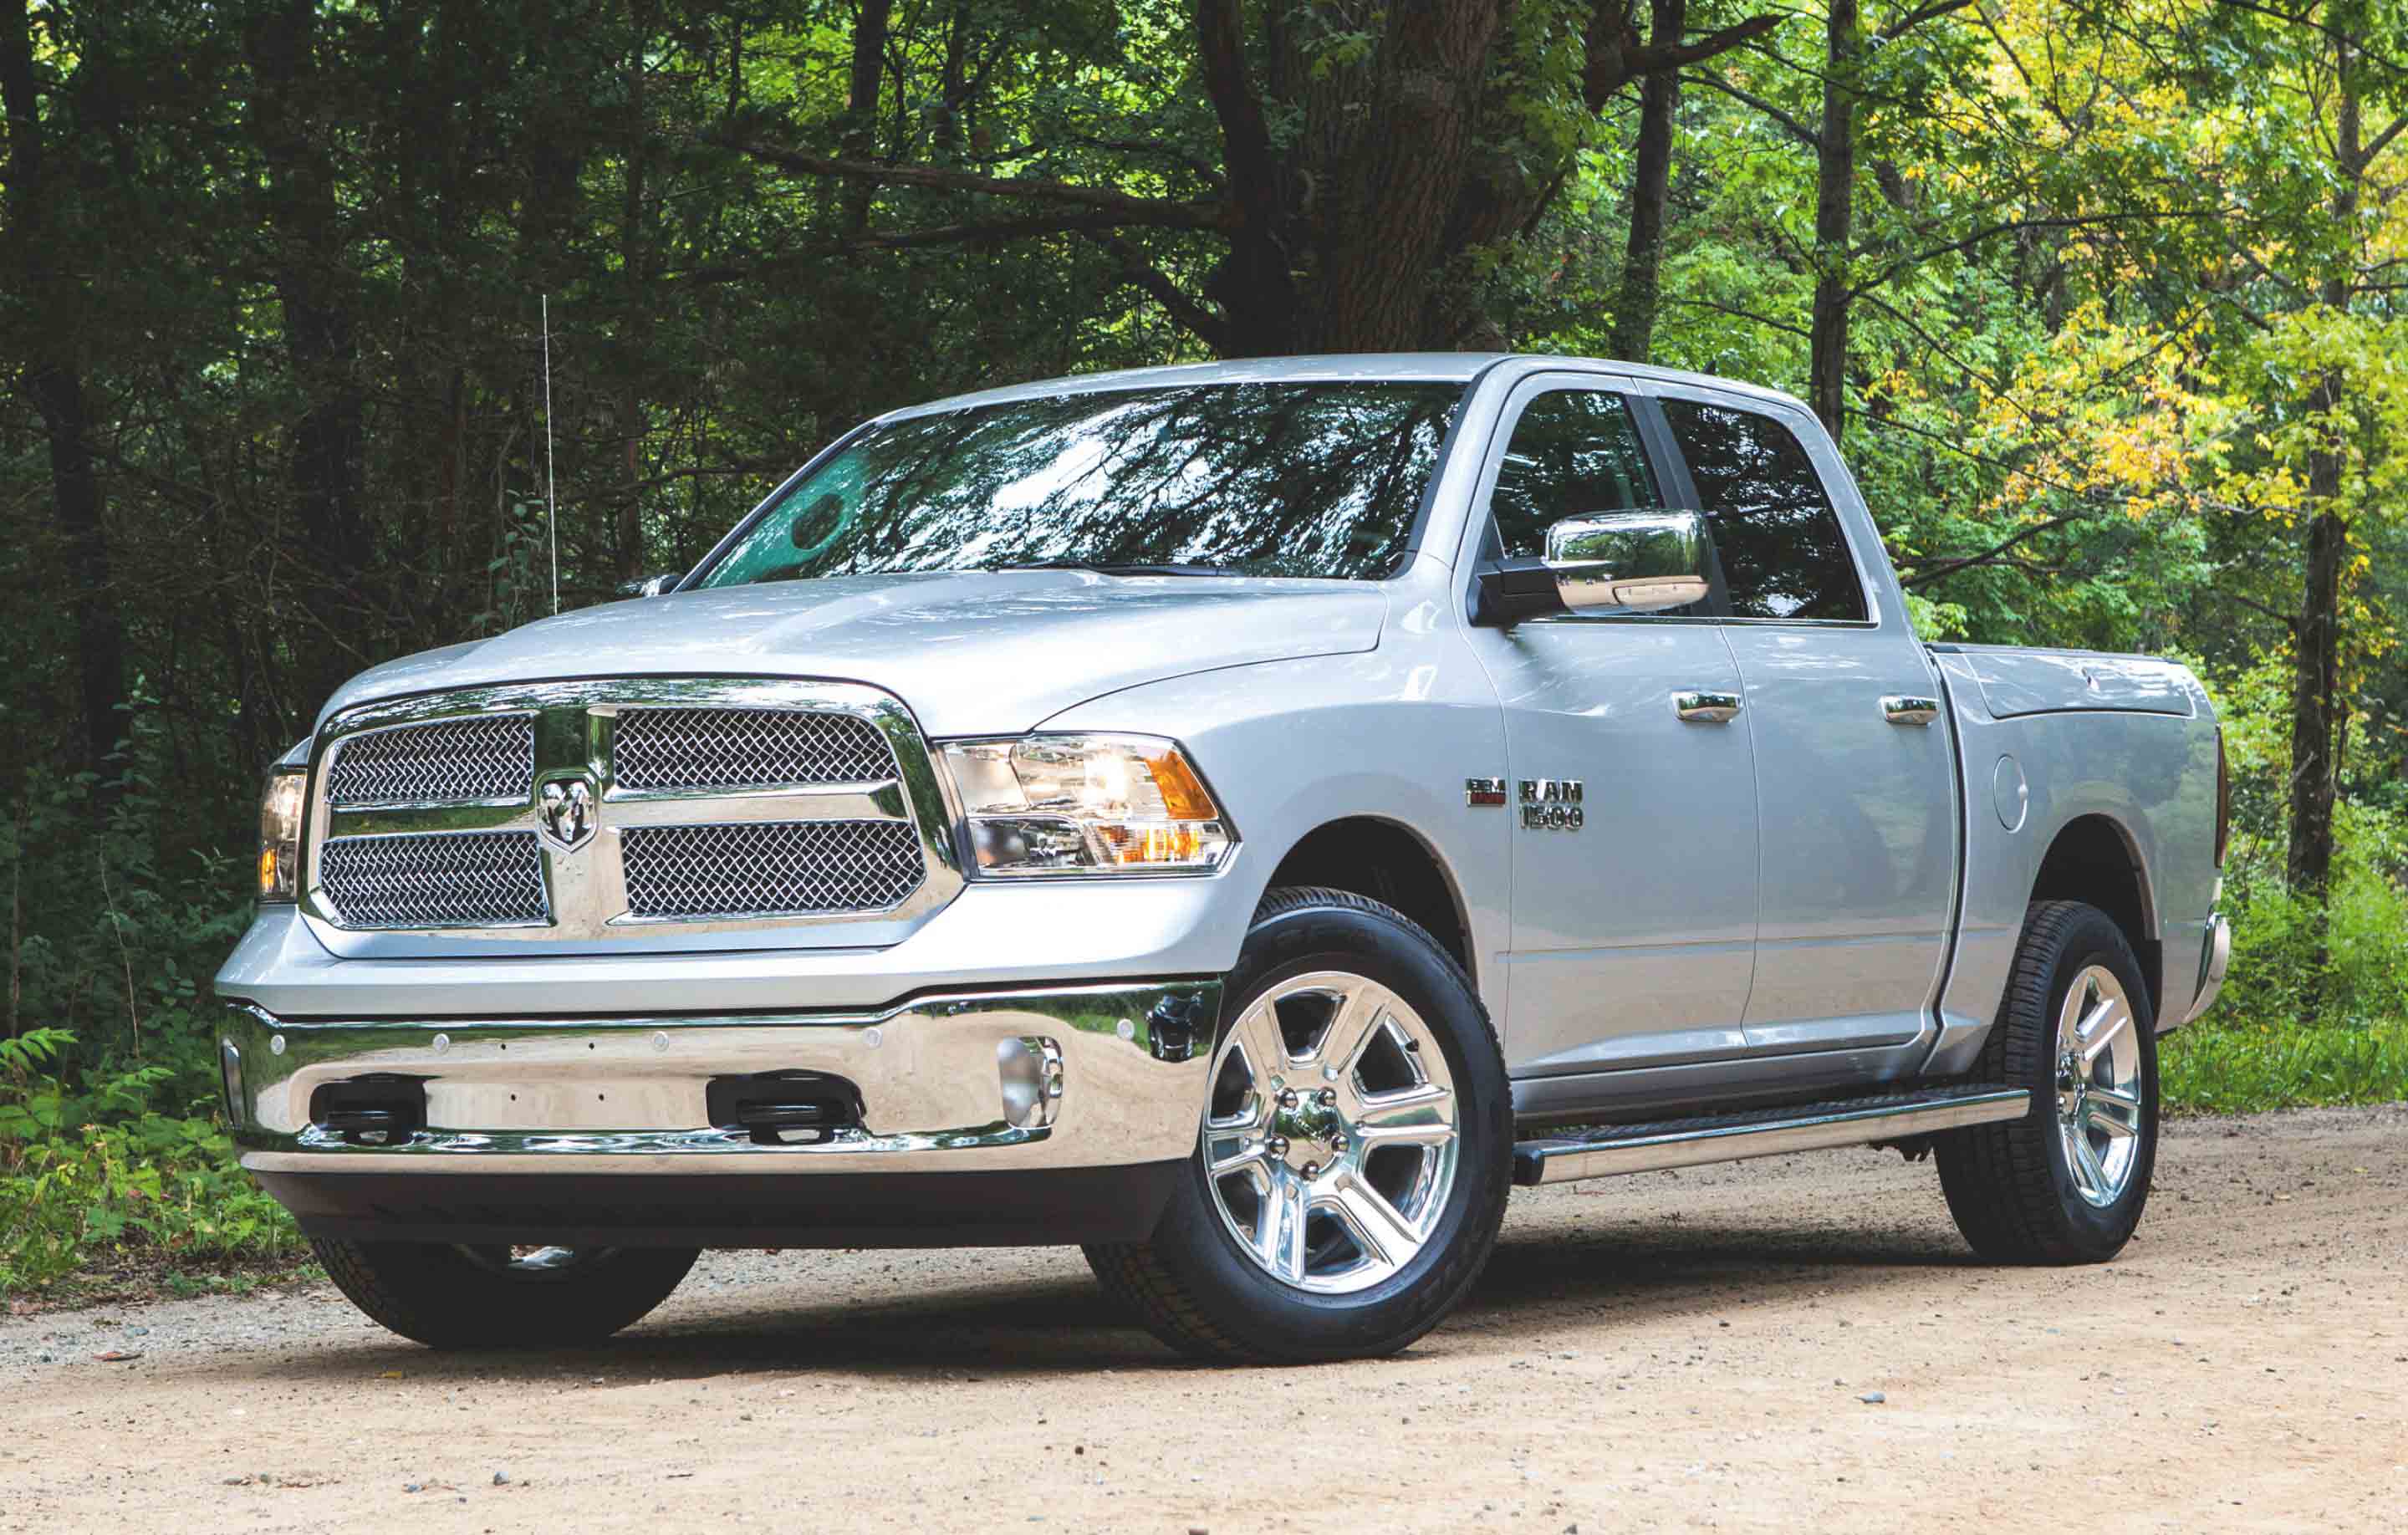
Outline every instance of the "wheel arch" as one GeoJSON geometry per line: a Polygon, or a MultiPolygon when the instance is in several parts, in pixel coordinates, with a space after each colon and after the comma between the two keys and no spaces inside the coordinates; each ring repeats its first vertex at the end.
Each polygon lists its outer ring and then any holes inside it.
{"type": "Polygon", "coordinates": [[[1457,878],[1435,845],[1410,825],[1384,816],[1357,814],[1321,822],[1285,850],[1269,880],[1270,889],[1309,884],[1342,890],[1390,905],[1429,932],[1479,986],[1469,911],[1457,878]]]}
{"type": "Polygon", "coordinates": [[[2159,918],[2146,858],[2136,837],[2118,818],[2104,812],[2093,811],[2071,818],[2054,836],[2036,871],[2029,898],[2033,901],[2059,899],[2084,902],[2100,909],[2120,928],[2140,965],[2149,988],[2153,1018],[2163,1010],[2163,982],[2159,918]]]}

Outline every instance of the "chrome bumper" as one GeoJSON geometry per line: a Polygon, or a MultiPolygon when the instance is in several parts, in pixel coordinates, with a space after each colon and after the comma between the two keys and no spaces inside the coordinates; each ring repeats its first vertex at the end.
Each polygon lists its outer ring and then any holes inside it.
{"type": "Polygon", "coordinates": [[[2210,931],[2201,954],[2201,968],[2194,999],[2182,1021],[2186,1026],[2202,1016],[2214,1004],[2226,978],[2230,957],[2231,936],[2229,922],[2220,912],[2210,918],[2210,931]]]}
{"type": "Polygon", "coordinates": [[[1022,1171],[1157,1163],[1188,1156],[1197,1141],[1221,984],[1204,980],[936,995],[872,1012],[724,1016],[342,1022],[284,1020],[245,1005],[230,1012],[222,1045],[243,1166],[258,1173],[749,1175],[1022,1171]],[[745,1130],[710,1126],[705,1105],[712,1078],[800,1069],[841,1077],[859,1090],[860,1120],[809,1144],[759,1143],[745,1130]],[[394,1144],[372,1144],[311,1121],[317,1089],[372,1072],[418,1079],[425,1090],[425,1124],[394,1144]]]}

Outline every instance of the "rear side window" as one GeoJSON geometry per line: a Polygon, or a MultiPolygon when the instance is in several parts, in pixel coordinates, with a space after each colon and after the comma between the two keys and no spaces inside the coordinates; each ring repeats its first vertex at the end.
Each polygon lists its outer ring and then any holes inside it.
{"type": "Polygon", "coordinates": [[[1625,510],[1655,509],[1661,504],[1632,419],[1619,395],[1593,390],[1556,390],[1535,395],[1525,405],[1513,427],[1490,501],[1502,548],[1507,555],[1541,555],[1547,527],[1565,519],[1625,510]]]}
{"type": "Polygon", "coordinates": [[[1734,617],[1785,620],[1865,620],[1868,616],[1861,585],[1842,529],[1802,444],[1785,425],[1769,415],[1720,405],[1668,398],[1661,403],[1711,524],[1734,617]]]}

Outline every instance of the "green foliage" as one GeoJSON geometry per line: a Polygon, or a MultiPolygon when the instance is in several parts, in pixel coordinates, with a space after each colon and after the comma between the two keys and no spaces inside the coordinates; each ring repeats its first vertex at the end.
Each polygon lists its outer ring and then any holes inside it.
{"type": "Polygon", "coordinates": [[[0,898],[9,905],[11,1036],[0,1039],[0,1294],[54,1292],[95,1272],[225,1270],[296,1264],[304,1252],[290,1218],[238,1169],[218,1111],[216,1003],[206,980],[248,919],[248,906],[233,897],[236,860],[183,844],[175,825],[179,800],[162,786],[172,777],[173,746],[150,716],[139,716],[115,780],[104,787],[90,777],[24,782],[15,822],[0,838],[0,898]],[[66,892],[91,892],[91,903],[58,898],[66,892]]]}
{"type": "Polygon", "coordinates": [[[2279,679],[2287,658],[2276,656],[2237,678],[2217,698],[2233,770],[2236,828],[2226,869],[2225,908],[2235,927],[2228,985],[2209,1016],[2163,1041],[2160,1087],[2170,1112],[2251,1112],[2289,1106],[2382,1102],[2408,1098],[2408,807],[2370,796],[2339,806],[2336,865],[2328,900],[2320,906],[2285,884],[2281,803],[2289,764],[2279,679]]]}
{"type": "MultiPolygon", "coordinates": [[[[167,1067],[149,1067],[84,1080],[72,1088],[61,1074],[12,1070],[0,1084],[0,1295],[46,1291],[98,1270],[172,1267],[177,1270],[299,1262],[304,1246],[288,1215],[235,1164],[233,1148],[213,1112],[173,1106],[179,1073],[167,1067]]],[[[63,1030],[45,1030],[54,1045],[72,1042],[63,1030]]]]}

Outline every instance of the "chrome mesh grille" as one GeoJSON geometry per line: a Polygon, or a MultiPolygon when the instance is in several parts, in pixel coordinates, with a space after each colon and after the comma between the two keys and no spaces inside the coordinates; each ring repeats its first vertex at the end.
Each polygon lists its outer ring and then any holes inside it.
{"type": "Polygon", "coordinates": [[[624,833],[624,881],[631,916],[652,918],[878,912],[901,903],[920,885],[925,869],[915,829],[902,822],[839,820],[728,824],[631,828],[624,833]]]}
{"type": "Polygon", "coordinates": [[[684,791],[885,781],[899,777],[896,758],[884,734],[873,723],[853,714],[829,711],[724,708],[643,708],[624,710],[618,718],[612,768],[618,787],[634,790],[684,791]]]}
{"type": "Polygon", "coordinates": [[[320,882],[342,926],[358,929],[519,925],[543,922],[547,916],[538,835],[527,831],[344,837],[327,839],[319,852],[320,882]]]}
{"type": "Polygon", "coordinates": [[[523,714],[483,716],[440,721],[371,732],[345,739],[338,745],[326,776],[326,801],[334,807],[522,798],[528,795],[534,768],[534,718],[523,714]]]}

